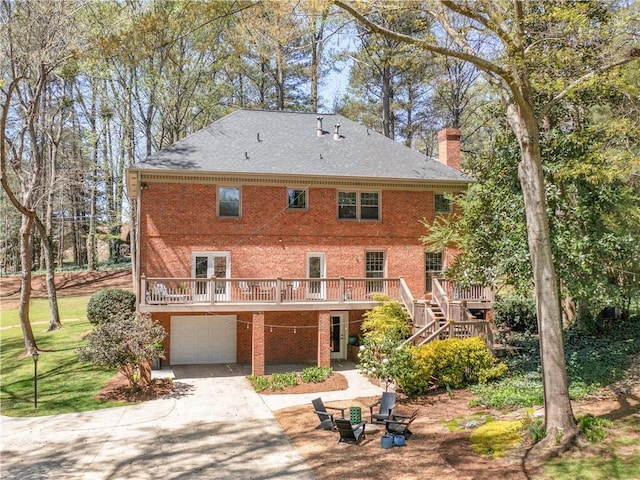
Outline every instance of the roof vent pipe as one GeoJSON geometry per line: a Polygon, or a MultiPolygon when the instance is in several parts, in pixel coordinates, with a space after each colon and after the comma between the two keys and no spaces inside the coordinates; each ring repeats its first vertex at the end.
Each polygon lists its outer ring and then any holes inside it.
{"type": "Polygon", "coordinates": [[[339,124],[335,124],[334,139],[335,140],[340,140],[340,136],[339,132],[340,124],[338,123],[339,124]]]}
{"type": "Polygon", "coordinates": [[[322,137],[323,135],[322,123],[323,117],[321,116],[317,116],[317,135],[318,137],[322,137]]]}

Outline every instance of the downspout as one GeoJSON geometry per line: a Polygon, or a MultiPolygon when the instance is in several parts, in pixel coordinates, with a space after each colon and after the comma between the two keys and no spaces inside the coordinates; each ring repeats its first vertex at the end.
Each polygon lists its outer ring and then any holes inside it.
{"type": "Polygon", "coordinates": [[[140,171],[137,171],[137,187],[138,193],[136,203],[136,223],[135,227],[136,233],[136,245],[135,274],[136,283],[135,286],[135,291],[138,307],[141,301],[140,282],[140,258],[141,254],[140,245],[140,235],[141,231],[140,224],[140,214],[142,190],[141,175],[140,171]]]}

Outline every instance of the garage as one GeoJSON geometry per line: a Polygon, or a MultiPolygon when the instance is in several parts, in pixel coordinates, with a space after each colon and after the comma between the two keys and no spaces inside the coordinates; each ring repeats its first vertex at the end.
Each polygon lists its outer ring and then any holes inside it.
{"type": "Polygon", "coordinates": [[[172,365],[229,363],[236,363],[237,355],[236,348],[237,340],[237,319],[235,315],[209,315],[205,316],[171,316],[170,360],[172,365]]]}

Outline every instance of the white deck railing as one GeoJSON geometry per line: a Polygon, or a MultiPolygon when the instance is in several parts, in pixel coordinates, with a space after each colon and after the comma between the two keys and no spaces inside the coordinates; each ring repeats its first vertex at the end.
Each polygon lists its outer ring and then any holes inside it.
{"type": "Polygon", "coordinates": [[[379,293],[396,300],[401,300],[401,290],[400,279],[372,278],[271,278],[181,278],[148,278],[141,276],[141,305],[176,304],[180,305],[199,304],[240,303],[267,303],[330,302],[335,303],[358,302],[373,302],[379,293]]]}

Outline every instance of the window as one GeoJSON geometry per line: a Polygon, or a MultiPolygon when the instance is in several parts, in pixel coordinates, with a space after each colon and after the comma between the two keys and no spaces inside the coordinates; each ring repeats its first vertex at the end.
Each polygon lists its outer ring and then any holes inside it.
{"type": "Polygon", "coordinates": [[[379,220],[379,194],[376,192],[360,192],[360,218],[364,220],[379,220]]]}
{"type": "Polygon", "coordinates": [[[448,195],[442,194],[435,194],[434,199],[435,213],[452,213],[452,204],[451,199],[448,195]]]}
{"type": "MultiPolygon", "coordinates": [[[[372,278],[385,278],[385,253],[382,251],[369,251],[365,253],[365,276],[367,279],[372,278]]],[[[384,293],[384,284],[380,281],[367,281],[366,288],[367,293],[373,293],[375,292],[384,293]]]]}
{"type": "Polygon", "coordinates": [[[218,217],[240,217],[240,187],[218,187],[218,217]]]}
{"type": "Polygon", "coordinates": [[[338,191],[338,219],[369,220],[380,220],[379,200],[380,196],[379,192],[350,192],[338,191]]]}
{"type": "Polygon", "coordinates": [[[288,209],[307,209],[307,191],[303,189],[299,189],[289,188],[287,192],[288,209]]]}
{"type": "Polygon", "coordinates": [[[425,252],[425,266],[426,292],[428,293],[432,291],[432,282],[433,278],[437,278],[442,275],[443,265],[443,254],[439,252],[435,253],[431,252],[425,252]]]}
{"type": "Polygon", "coordinates": [[[357,200],[357,196],[356,192],[338,192],[338,219],[357,219],[357,205],[356,207],[357,200]]]}

